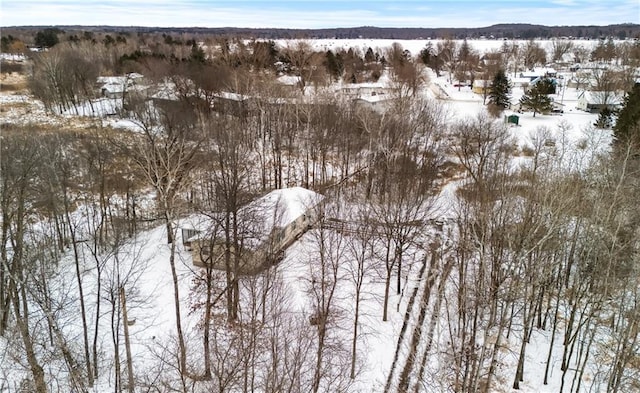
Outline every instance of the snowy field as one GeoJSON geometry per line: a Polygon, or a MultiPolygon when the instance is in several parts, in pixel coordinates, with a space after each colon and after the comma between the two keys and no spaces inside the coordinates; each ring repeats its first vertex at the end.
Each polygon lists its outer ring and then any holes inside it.
{"type": "MultiPolygon", "coordinates": [[[[417,55],[427,44],[431,43],[434,48],[443,40],[437,39],[395,40],[391,39],[315,39],[311,40],[302,40],[310,43],[314,49],[323,51],[353,48],[359,48],[364,54],[370,46],[374,51],[378,49],[382,51],[390,47],[394,43],[399,43],[405,49],[409,50],[412,55],[417,55]]],[[[467,41],[471,47],[481,53],[485,53],[492,50],[499,50],[505,43],[523,46],[529,41],[525,40],[507,40],[473,39],[467,41]]],[[[598,44],[598,40],[572,40],[573,44],[584,47],[591,50],[598,44]]],[[[279,39],[274,41],[281,47],[293,46],[298,40],[279,39]]],[[[536,40],[542,47],[548,50],[551,48],[552,40],[536,40]]],[[[452,40],[459,45],[463,40],[452,40]]]]}

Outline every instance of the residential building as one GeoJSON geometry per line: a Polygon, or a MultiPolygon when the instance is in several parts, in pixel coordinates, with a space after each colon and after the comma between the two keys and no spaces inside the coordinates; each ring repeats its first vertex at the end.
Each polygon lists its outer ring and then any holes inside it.
{"type": "Polygon", "coordinates": [[[194,265],[200,267],[211,265],[214,269],[225,270],[227,258],[237,258],[239,265],[239,273],[248,275],[257,273],[277,263],[287,248],[319,220],[319,206],[325,197],[301,186],[274,190],[242,207],[238,213],[238,223],[237,227],[238,241],[231,244],[227,243],[223,225],[223,214],[218,213],[198,222],[196,227],[183,227],[183,236],[191,236],[182,240],[191,253],[194,265]]]}

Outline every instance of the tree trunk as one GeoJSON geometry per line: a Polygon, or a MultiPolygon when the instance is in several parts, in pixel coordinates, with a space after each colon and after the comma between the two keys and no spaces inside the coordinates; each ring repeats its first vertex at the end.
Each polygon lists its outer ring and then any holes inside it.
{"type": "Polygon", "coordinates": [[[126,296],[124,287],[120,285],[120,297],[122,305],[122,309],[123,323],[125,344],[126,358],[127,365],[128,383],[127,390],[128,388],[129,393],[134,393],[134,379],[132,359],[129,336],[129,329],[128,331],[129,321],[127,312],[126,301],[126,296]]]}

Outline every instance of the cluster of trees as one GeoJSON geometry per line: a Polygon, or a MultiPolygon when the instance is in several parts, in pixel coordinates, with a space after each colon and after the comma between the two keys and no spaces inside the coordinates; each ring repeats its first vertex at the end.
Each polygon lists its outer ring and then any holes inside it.
{"type": "MultiPolygon", "coordinates": [[[[344,286],[345,250],[359,251],[361,265],[370,262],[369,247],[358,246],[355,240],[337,245],[338,232],[325,230],[316,234],[317,251],[310,253],[312,266],[319,266],[307,284],[316,325],[292,315],[283,296],[281,272],[272,271],[248,280],[239,276],[240,246],[245,240],[237,230],[239,209],[256,195],[287,185],[300,185],[329,193],[335,188],[357,202],[366,201],[371,219],[360,218],[363,225],[373,225],[390,251],[376,256],[386,284],[385,303],[378,318],[387,320],[391,292],[400,292],[400,278],[407,269],[406,254],[421,230],[419,225],[441,161],[431,138],[444,125],[445,113],[436,103],[404,99],[383,115],[340,102],[336,97],[318,97],[314,103],[260,101],[251,112],[228,111],[203,104],[194,92],[204,92],[203,98],[226,87],[248,81],[241,69],[210,63],[158,61],[151,67],[159,80],[172,79],[177,87],[177,101],[163,101],[131,96],[126,99],[125,115],[139,125],[140,133],[116,132],[77,133],[19,128],[2,134],[3,218],[2,288],[3,304],[4,332],[13,351],[24,354],[24,388],[43,393],[58,386],[84,392],[113,369],[116,392],[161,382],[186,392],[193,383],[224,391],[232,388],[269,391],[344,390],[360,372],[360,323],[355,320],[353,346],[340,338],[337,306],[329,285],[344,286]],[[130,358],[126,311],[140,307],[136,284],[146,262],[135,251],[135,237],[146,221],[165,224],[175,303],[175,341],[160,344],[165,354],[157,360],[158,370],[151,370],[130,358]],[[185,330],[178,276],[177,219],[195,211],[225,217],[219,221],[227,248],[224,273],[205,269],[196,282],[193,298],[204,299],[194,307],[203,317],[199,331],[185,330]],[[154,190],[156,206],[152,211],[142,211],[137,207],[142,194],[154,190]],[[82,318],[78,325],[67,322],[69,308],[56,308],[61,302],[76,305],[82,318]],[[71,283],[59,271],[72,255],[75,275],[71,283]],[[69,284],[64,299],[52,288],[69,284]],[[21,337],[7,336],[14,326],[20,327],[21,337]],[[301,336],[294,346],[290,343],[292,331],[301,336]],[[56,375],[44,362],[56,363],[56,375]],[[48,318],[45,326],[33,314],[48,318]],[[343,362],[345,369],[336,370],[335,362],[343,362]],[[166,358],[173,352],[176,362],[166,358]],[[396,178],[404,179],[399,189],[396,178]]],[[[78,95],[90,64],[71,73],[80,62],[69,51],[81,47],[59,44],[37,59],[32,83],[52,81],[54,105],[87,99],[78,95]]],[[[398,57],[389,57],[406,69],[413,61],[397,46],[398,57]]],[[[306,69],[307,63],[290,55],[299,69],[306,69]]],[[[262,97],[271,95],[268,85],[260,85],[262,97]]],[[[360,265],[359,282],[363,286],[365,266],[360,265]]]]}
{"type": "Polygon", "coordinates": [[[99,95],[96,83],[98,75],[142,73],[151,87],[149,94],[154,91],[153,86],[171,80],[185,96],[195,90],[185,80],[194,80],[204,95],[204,99],[210,103],[213,93],[224,91],[242,94],[260,94],[259,90],[270,90],[269,95],[292,95],[284,89],[275,92],[277,84],[273,83],[276,75],[282,73],[297,76],[297,87],[303,92],[307,87],[313,87],[317,90],[339,80],[349,83],[358,83],[378,80],[386,68],[390,70],[396,90],[402,95],[414,95],[425,80],[422,65],[398,44],[383,53],[369,48],[363,53],[357,48],[341,49],[335,52],[331,50],[324,52],[314,50],[308,41],[297,41],[284,48],[278,48],[273,41],[253,41],[246,43],[240,40],[219,39],[197,44],[194,40],[180,41],[166,34],[164,42],[155,42],[147,51],[140,50],[132,40],[115,40],[113,44],[95,44],[92,35],[86,35],[83,39],[59,44],[47,51],[33,54],[33,73],[30,79],[30,88],[37,98],[41,99],[48,110],[59,112],[73,110],[77,113],[84,104],[93,107],[92,99],[99,95]]]}
{"type": "MultiPolygon", "coordinates": [[[[545,144],[549,130],[537,129],[531,163],[515,170],[509,165],[509,139],[504,129],[481,117],[458,125],[459,143],[454,150],[472,179],[462,190],[459,221],[460,239],[456,247],[457,299],[456,303],[457,317],[450,317],[447,322],[454,333],[449,351],[454,368],[449,372],[455,380],[455,391],[490,391],[502,358],[500,347],[518,343],[517,368],[510,371],[514,389],[518,389],[524,377],[525,360],[532,332],[544,330],[551,335],[544,375],[537,376],[546,384],[549,379],[553,357],[561,358],[562,386],[571,391],[579,391],[588,372],[595,377],[591,382],[597,391],[624,391],[621,384],[630,382],[622,370],[630,366],[630,351],[637,351],[636,314],[632,311],[637,293],[628,276],[637,277],[637,249],[633,246],[637,223],[630,215],[632,189],[637,186],[638,176],[628,171],[638,163],[631,163],[629,151],[638,147],[626,143],[619,156],[602,157],[586,169],[572,157],[562,163],[548,151],[558,149],[567,154],[566,145],[551,147],[545,144]],[[599,364],[600,356],[615,360],[604,367],[589,370],[588,364],[599,364]],[[604,331],[613,341],[609,347],[596,349],[604,331]],[[554,352],[554,341],[563,339],[562,354],[554,352]]],[[[556,133],[563,135],[571,125],[561,123],[556,133]]],[[[625,372],[635,375],[636,370],[632,367],[625,372]]]]}
{"type": "MultiPolygon", "coordinates": [[[[319,63],[329,65],[330,53],[315,53],[305,43],[278,52],[270,43],[255,44],[252,59],[222,43],[211,57],[182,61],[143,56],[135,61],[151,78],[174,81],[177,100],[151,100],[141,96],[128,96],[122,114],[138,125],[138,133],[108,129],[80,132],[20,127],[3,131],[1,149],[0,333],[24,378],[21,389],[42,393],[55,390],[86,392],[100,379],[109,379],[117,392],[139,388],[172,391],[344,392],[356,381],[364,360],[363,335],[370,331],[360,307],[372,298],[382,298],[374,319],[388,321],[394,294],[403,296],[403,278],[418,268],[421,284],[412,292],[385,391],[491,391],[507,376],[517,390],[523,380],[531,336],[543,331],[551,337],[542,381],[547,384],[555,357],[562,358],[560,371],[563,387],[577,392],[585,384],[607,392],[638,390],[638,247],[639,218],[636,205],[638,181],[638,84],[628,96],[616,127],[617,143],[612,155],[596,155],[596,140],[575,154],[563,140],[571,125],[560,123],[557,146],[549,146],[550,130],[537,129],[528,164],[516,169],[510,157],[515,148],[504,125],[484,115],[451,123],[448,112],[436,101],[417,99],[421,73],[417,62],[398,44],[383,54],[339,53],[345,69],[372,71],[366,66],[387,62],[402,94],[389,110],[380,114],[319,94],[310,102],[258,100],[251,111],[235,111],[206,101],[225,88],[271,98],[278,93],[274,85],[254,77],[261,63],[270,68],[273,59],[285,59],[304,84],[314,82],[319,63]],[[317,190],[330,198],[319,215],[345,224],[337,229],[327,222],[304,238],[309,271],[303,284],[309,313],[300,315],[291,304],[281,265],[247,278],[240,274],[245,239],[239,212],[247,202],[269,190],[295,185],[317,190]],[[145,306],[138,287],[146,266],[137,235],[150,225],[166,227],[168,264],[171,274],[175,329],[149,346],[153,360],[138,361],[132,357],[127,312],[145,306]],[[205,268],[196,273],[188,296],[179,280],[178,219],[192,213],[208,214],[215,224],[210,241],[222,243],[224,271],[205,268]],[[445,169],[452,166],[466,175],[457,194],[456,219],[447,242],[439,242],[426,227],[445,169]],[[503,371],[504,347],[516,348],[516,369],[503,371]],[[153,190],[153,209],[143,210],[141,200],[153,190]],[[195,329],[186,328],[187,312],[200,320],[195,329]],[[180,300],[188,297],[194,300],[188,311],[180,300]],[[354,294],[348,306],[339,294],[354,294]],[[560,339],[563,354],[554,352],[560,339]],[[456,162],[447,162],[446,151],[456,162]]],[[[58,44],[35,61],[34,92],[51,95],[50,105],[73,105],[92,80],[91,65],[104,63],[73,57],[72,49],[95,43],[58,44]]],[[[476,57],[471,48],[444,43],[435,53],[426,49],[420,59],[466,75],[473,71],[462,64],[476,57]]],[[[490,101],[495,106],[507,105],[509,88],[503,67],[497,66],[490,101]]],[[[199,47],[172,41],[160,44],[191,50],[199,47]]],[[[111,44],[108,58],[115,64],[113,53],[126,42],[111,44]]],[[[530,90],[545,88],[544,80],[530,90]]]]}
{"type": "Polygon", "coordinates": [[[15,37],[10,34],[4,35],[0,38],[0,50],[4,53],[24,53],[27,49],[23,42],[19,39],[15,37]]]}

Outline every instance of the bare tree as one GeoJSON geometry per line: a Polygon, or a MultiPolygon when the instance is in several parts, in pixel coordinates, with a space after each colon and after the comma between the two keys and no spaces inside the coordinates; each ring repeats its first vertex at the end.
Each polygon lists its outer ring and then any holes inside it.
{"type": "MultiPolygon", "coordinates": [[[[343,237],[334,230],[321,227],[314,231],[314,251],[312,255],[314,262],[309,264],[310,272],[307,288],[312,309],[309,322],[316,327],[315,338],[315,354],[311,392],[326,391],[342,391],[349,385],[350,379],[343,375],[340,368],[335,370],[335,366],[345,361],[342,343],[333,331],[341,317],[337,296],[344,279],[341,267],[346,259],[346,245],[343,237]]],[[[333,209],[327,210],[324,205],[318,205],[318,217],[326,217],[333,209]]]]}
{"type": "Polygon", "coordinates": [[[546,51],[541,46],[541,45],[533,40],[529,40],[523,49],[524,65],[527,68],[532,68],[538,65],[542,65],[546,63],[546,51]]]}
{"type": "Polygon", "coordinates": [[[421,86],[425,81],[421,66],[411,55],[409,51],[402,48],[401,44],[395,42],[387,52],[387,61],[390,67],[392,79],[396,86],[396,91],[400,98],[415,96],[421,86]]]}
{"type": "Polygon", "coordinates": [[[361,208],[352,216],[348,218],[355,223],[353,228],[348,231],[353,235],[348,240],[348,250],[351,262],[348,269],[348,274],[354,287],[354,315],[351,354],[350,378],[355,380],[358,354],[358,348],[357,346],[360,333],[361,302],[364,297],[365,278],[370,276],[374,267],[370,262],[373,257],[376,240],[376,227],[372,220],[371,213],[365,208],[361,208]]]}
{"type": "Polygon", "coordinates": [[[2,285],[3,335],[6,329],[9,317],[8,311],[10,306],[12,311],[12,318],[15,322],[34,384],[33,389],[38,393],[44,393],[48,391],[43,366],[43,360],[38,357],[37,344],[34,339],[33,323],[30,319],[30,302],[27,296],[28,288],[29,266],[26,253],[28,249],[27,233],[28,229],[27,221],[29,213],[28,206],[33,195],[34,182],[37,178],[37,172],[39,160],[39,152],[33,139],[25,135],[14,135],[10,138],[3,137],[1,158],[2,168],[3,233],[2,256],[2,285]],[[7,249],[7,244],[11,244],[11,253],[7,249]]]}
{"type": "Polygon", "coordinates": [[[572,41],[557,39],[551,40],[550,49],[551,57],[554,62],[561,62],[565,56],[565,55],[571,53],[574,46],[572,41]]]}
{"type": "Polygon", "coordinates": [[[133,158],[141,170],[146,180],[155,189],[158,208],[166,226],[167,240],[170,245],[169,263],[172,271],[177,333],[180,352],[180,371],[186,374],[186,349],[182,326],[179,289],[175,258],[176,254],[176,228],[175,221],[178,217],[181,198],[189,183],[192,171],[196,166],[198,153],[204,140],[201,126],[198,122],[198,114],[188,102],[181,101],[165,107],[158,107],[147,101],[141,101],[132,106],[131,114],[142,130],[141,140],[131,145],[117,142],[119,146],[133,158]]]}

